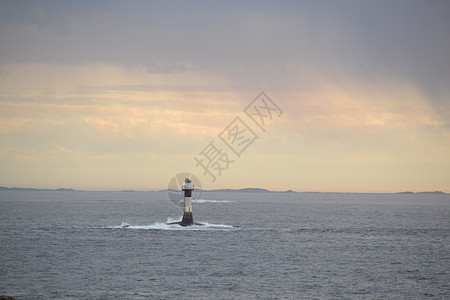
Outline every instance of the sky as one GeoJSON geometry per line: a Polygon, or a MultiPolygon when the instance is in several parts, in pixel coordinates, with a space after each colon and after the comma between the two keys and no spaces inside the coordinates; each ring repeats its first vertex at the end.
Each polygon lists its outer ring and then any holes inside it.
{"type": "Polygon", "coordinates": [[[257,187],[275,190],[350,192],[450,191],[450,1],[137,1],[0,1],[0,187],[71,188],[91,190],[149,190],[166,188],[172,177],[183,172],[196,175],[204,189],[257,187]]]}

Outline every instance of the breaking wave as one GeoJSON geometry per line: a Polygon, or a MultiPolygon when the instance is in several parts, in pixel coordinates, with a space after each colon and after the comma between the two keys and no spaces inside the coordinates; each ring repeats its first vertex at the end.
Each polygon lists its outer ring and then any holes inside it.
{"type": "Polygon", "coordinates": [[[189,231],[196,230],[202,231],[213,230],[234,230],[238,228],[231,225],[219,224],[215,224],[207,222],[199,222],[203,225],[196,225],[184,227],[177,224],[166,224],[169,223],[177,222],[181,221],[177,219],[167,218],[167,223],[163,223],[159,222],[153,224],[147,225],[134,225],[124,222],[121,223],[121,225],[107,227],[114,229],[124,229],[147,230],[191,230],[189,231]]]}
{"type": "Polygon", "coordinates": [[[203,199],[192,199],[193,203],[201,203],[199,204],[204,203],[229,203],[234,202],[236,201],[224,200],[219,200],[203,199]]]}

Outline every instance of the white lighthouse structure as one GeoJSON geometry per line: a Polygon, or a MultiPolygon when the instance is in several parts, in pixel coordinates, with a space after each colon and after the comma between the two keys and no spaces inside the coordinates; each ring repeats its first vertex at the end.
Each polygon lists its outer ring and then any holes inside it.
{"type": "Polygon", "coordinates": [[[191,185],[191,181],[189,178],[185,178],[185,183],[182,187],[184,204],[184,208],[182,221],[179,224],[182,226],[190,226],[195,224],[193,219],[192,210],[192,190],[193,192],[195,186],[191,185]]]}

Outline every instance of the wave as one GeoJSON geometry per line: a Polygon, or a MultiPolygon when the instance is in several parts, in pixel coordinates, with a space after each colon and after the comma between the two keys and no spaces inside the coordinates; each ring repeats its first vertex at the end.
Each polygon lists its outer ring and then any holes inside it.
{"type": "Polygon", "coordinates": [[[195,230],[203,231],[214,230],[233,230],[238,229],[232,225],[220,224],[215,224],[207,222],[199,222],[203,225],[196,225],[184,227],[177,224],[166,224],[168,223],[179,222],[180,220],[168,218],[167,223],[163,223],[159,222],[148,225],[133,225],[126,222],[122,222],[121,225],[107,227],[113,229],[124,229],[147,230],[186,230],[190,231],[195,230]]]}
{"type": "Polygon", "coordinates": [[[193,199],[193,203],[201,203],[199,204],[204,203],[228,203],[235,202],[237,201],[224,200],[220,200],[204,199],[193,199]]]}

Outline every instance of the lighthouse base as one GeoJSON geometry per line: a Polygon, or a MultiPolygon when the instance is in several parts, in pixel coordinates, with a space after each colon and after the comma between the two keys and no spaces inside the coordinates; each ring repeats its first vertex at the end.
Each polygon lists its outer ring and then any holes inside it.
{"type": "Polygon", "coordinates": [[[184,227],[196,225],[199,226],[203,226],[204,224],[194,222],[192,212],[185,212],[184,211],[182,220],[179,222],[167,223],[168,225],[172,225],[177,224],[184,227]]]}
{"type": "Polygon", "coordinates": [[[195,225],[193,218],[192,212],[185,212],[184,211],[182,220],[179,224],[182,226],[188,226],[195,225]]]}

